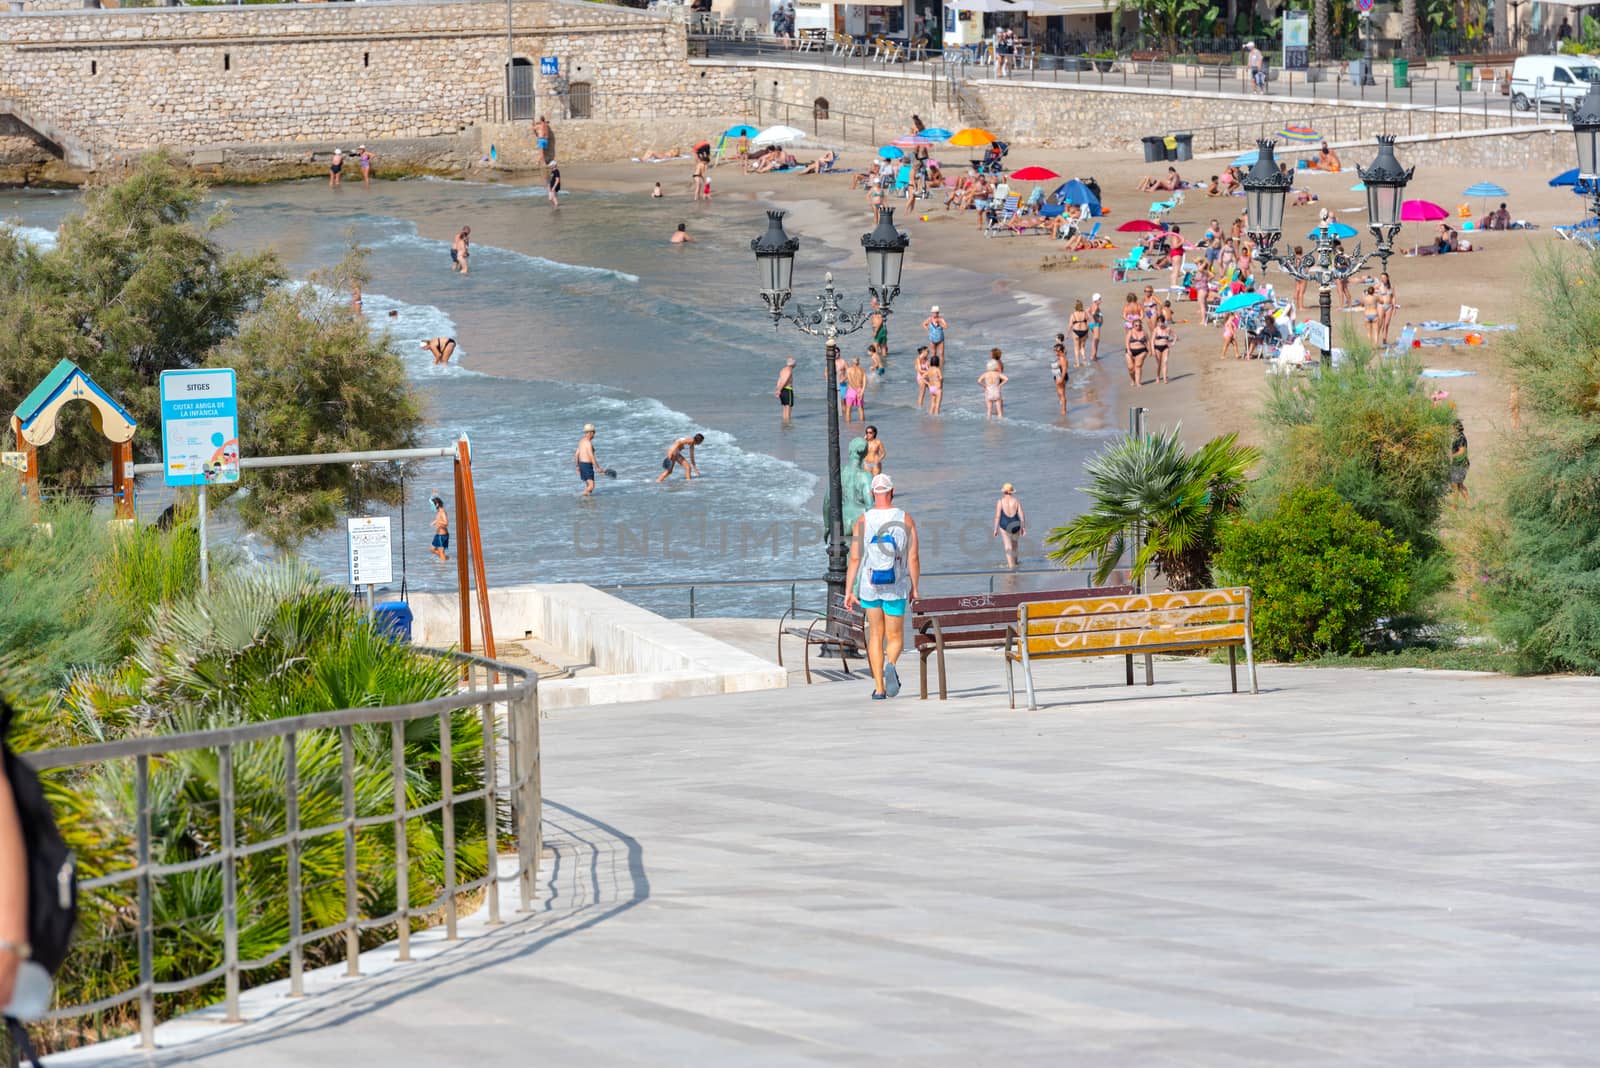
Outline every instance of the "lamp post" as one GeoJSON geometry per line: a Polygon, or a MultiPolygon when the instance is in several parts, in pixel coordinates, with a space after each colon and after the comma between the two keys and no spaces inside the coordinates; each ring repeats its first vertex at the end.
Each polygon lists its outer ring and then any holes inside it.
{"type": "MultiPolygon", "coordinates": [[[[786,313],[785,308],[792,296],[793,264],[800,241],[788,235],[782,225],[784,210],[768,210],[768,230],[750,243],[760,269],[760,294],[775,328],[785,319],[804,333],[825,338],[825,365],[827,386],[828,436],[827,582],[830,596],[844,596],[848,557],[843,518],[837,371],[834,359],[826,353],[839,337],[869,326],[872,314],[861,304],[854,311],[842,306],[831,273],[826,274],[823,291],[813,298],[813,306],[786,313]]],[[[868,292],[886,318],[891,312],[892,301],[899,293],[905,252],[910,237],[893,227],[891,208],[882,208],[876,227],[860,239],[867,263],[868,292]]]]}
{"type": "MultiPolygon", "coordinates": [[[[1326,209],[1322,210],[1314,248],[1300,256],[1280,253],[1275,247],[1281,235],[1285,204],[1293,179],[1279,170],[1274,157],[1275,141],[1261,139],[1257,161],[1242,183],[1246,194],[1249,235],[1258,247],[1258,258],[1265,264],[1277,263],[1293,279],[1314,282],[1319,286],[1319,317],[1327,338],[1322,350],[1322,364],[1331,365],[1332,333],[1332,287],[1338,282],[1358,275],[1373,254],[1363,254],[1359,245],[1348,254],[1337,249],[1331,231],[1332,216],[1326,209]]],[[[1402,194],[1415,169],[1402,169],[1393,152],[1394,136],[1378,135],[1379,152],[1370,168],[1357,168],[1367,189],[1369,227],[1377,243],[1375,251],[1386,269],[1400,225],[1402,194]]]]}
{"type": "Polygon", "coordinates": [[[1586,189],[1589,195],[1589,211],[1600,221],[1600,84],[1591,83],[1587,94],[1572,114],[1571,123],[1575,135],[1580,189],[1586,189]]]}

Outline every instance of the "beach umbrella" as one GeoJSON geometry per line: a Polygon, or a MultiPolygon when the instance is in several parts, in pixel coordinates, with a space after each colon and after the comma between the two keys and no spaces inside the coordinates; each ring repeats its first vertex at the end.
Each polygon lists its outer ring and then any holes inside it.
{"type": "Polygon", "coordinates": [[[905,135],[895,139],[891,144],[903,148],[913,148],[930,146],[936,142],[925,137],[917,135],[905,135]]]}
{"type": "Polygon", "coordinates": [[[1579,179],[1579,169],[1575,167],[1556,176],[1549,180],[1548,185],[1551,187],[1574,186],[1578,185],[1579,179]]]}
{"type": "Polygon", "coordinates": [[[918,136],[937,142],[947,141],[953,133],[945,128],[935,128],[926,128],[920,131],[918,136]]]}
{"type": "Polygon", "coordinates": [[[1227,313],[1267,302],[1268,298],[1263,294],[1252,292],[1241,292],[1225,299],[1216,306],[1215,313],[1227,313]]]}
{"type": "Polygon", "coordinates": [[[1402,221],[1414,221],[1421,222],[1442,220],[1450,217],[1450,211],[1435,203],[1422,200],[1407,200],[1402,203],[1401,217],[1402,221]]]}
{"type": "Polygon", "coordinates": [[[775,125],[759,132],[753,139],[752,144],[758,147],[789,144],[804,139],[806,135],[801,130],[783,125],[775,125]]]}
{"type": "MultiPolygon", "coordinates": [[[[1331,220],[1327,228],[1330,236],[1341,240],[1357,236],[1358,231],[1347,224],[1331,220]]],[[[1313,240],[1317,239],[1319,234],[1319,228],[1314,228],[1306,236],[1313,240]]]]}
{"type": "Polygon", "coordinates": [[[904,150],[894,145],[881,146],[877,151],[878,156],[885,159],[899,159],[905,156],[904,150]]]}
{"type": "Polygon", "coordinates": [[[1229,167],[1244,167],[1253,166],[1257,161],[1259,154],[1257,150],[1251,150],[1241,154],[1229,163],[1229,167]]]}
{"type": "Polygon", "coordinates": [[[1037,166],[1030,166],[1015,171],[1011,176],[1012,180],[1029,181],[1044,181],[1059,178],[1059,174],[1046,168],[1037,166]]]}
{"type": "Polygon", "coordinates": [[[1116,229],[1120,232],[1136,233],[1143,232],[1160,232],[1165,228],[1146,219],[1134,219],[1123,224],[1116,229]]]}
{"type": "Polygon", "coordinates": [[[994,134],[980,128],[964,128],[947,139],[950,144],[962,147],[981,147],[992,143],[998,139],[994,134]]]}
{"type": "Polygon", "coordinates": [[[1088,205],[1096,216],[1102,211],[1100,201],[1084,183],[1077,179],[1072,179],[1058,186],[1050,198],[1061,204],[1088,205]]]}
{"type": "Polygon", "coordinates": [[[1319,132],[1308,126],[1286,125],[1279,134],[1285,141],[1294,142],[1313,142],[1320,141],[1322,137],[1319,132]]]}
{"type": "Polygon", "coordinates": [[[756,127],[746,124],[738,124],[724,131],[723,136],[729,138],[754,137],[758,135],[760,131],[756,127]]]}
{"type": "Polygon", "coordinates": [[[1463,195],[1469,198],[1482,198],[1485,202],[1481,210],[1486,213],[1488,209],[1488,200],[1496,198],[1504,198],[1508,196],[1508,191],[1502,187],[1492,182],[1479,182],[1470,186],[1464,191],[1463,195]]]}
{"type": "Polygon", "coordinates": [[[1363,182],[1358,182],[1350,187],[1350,191],[1363,191],[1367,188],[1363,182]]]}

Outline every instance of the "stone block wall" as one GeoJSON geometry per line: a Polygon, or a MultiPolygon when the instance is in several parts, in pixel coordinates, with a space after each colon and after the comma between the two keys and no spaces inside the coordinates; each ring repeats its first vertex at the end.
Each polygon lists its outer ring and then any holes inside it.
{"type": "MultiPolygon", "coordinates": [[[[507,33],[505,4],[483,0],[394,0],[385,3],[287,5],[26,13],[0,16],[0,109],[99,160],[161,144],[185,148],[241,143],[310,142],[356,143],[384,138],[434,138],[503,115],[507,33]]],[[[666,15],[575,0],[515,0],[511,47],[520,58],[558,57],[561,75],[535,78],[539,110],[547,110],[574,81],[588,84],[594,118],[643,120],[665,116],[718,115],[742,110],[750,85],[746,72],[689,69],[682,22],[666,15]]]]}

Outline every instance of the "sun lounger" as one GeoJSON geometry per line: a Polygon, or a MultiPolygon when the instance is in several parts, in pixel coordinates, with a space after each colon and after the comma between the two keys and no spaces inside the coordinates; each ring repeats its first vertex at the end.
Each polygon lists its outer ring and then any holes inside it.
{"type": "Polygon", "coordinates": [[[1152,202],[1150,206],[1150,216],[1153,221],[1162,218],[1174,210],[1183,203],[1185,195],[1181,189],[1173,193],[1171,198],[1165,201],[1152,202]]]}

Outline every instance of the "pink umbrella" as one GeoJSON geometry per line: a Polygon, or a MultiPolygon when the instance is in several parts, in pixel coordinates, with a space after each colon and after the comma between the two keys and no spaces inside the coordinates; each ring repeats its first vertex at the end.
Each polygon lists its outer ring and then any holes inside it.
{"type": "Polygon", "coordinates": [[[1423,200],[1407,200],[1402,203],[1401,212],[1402,221],[1422,222],[1443,220],[1450,216],[1449,210],[1435,203],[1423,200]]]}

